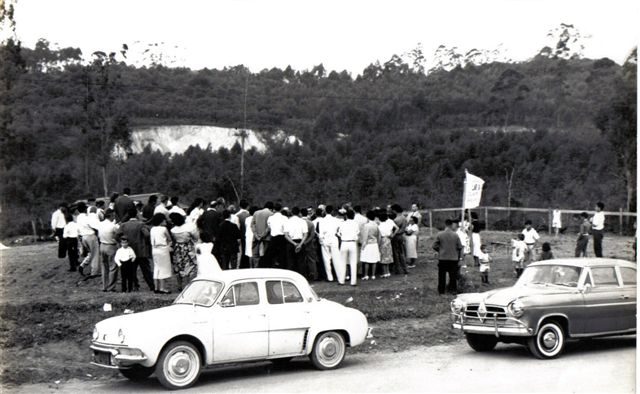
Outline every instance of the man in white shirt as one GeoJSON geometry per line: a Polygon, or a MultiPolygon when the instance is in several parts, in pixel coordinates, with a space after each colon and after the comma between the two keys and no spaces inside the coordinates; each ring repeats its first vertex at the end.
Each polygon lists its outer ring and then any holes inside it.
{"type": "Polygon", "coordinates": [[[67,208],[67,204],[63,202],[59,204],[58,209],[52,214],[51,221],[51,227],[53,231],[55,239],[58,241],[58,258],[66,258],[66,251],[65,244],[63,238],[63,234],[64,228],[66,224],[65,215],[67,208]]]}
{"type": "Polygon", "coordinates": [[[524,241],[527,247],[525,254],[525,263],[528,264],[533,261],[533,252],[536,244],[540,237],[536,230],[532,226],[532,222],[529,220],[525,220],[525,229],[523,229],[522,233],[524,236],[524,241]]]}
{"type": "Polygon", "coordinates": [[[172,205],[168,212],[169,216],[172,213],[177,213],[185,217],[187,216],[186,212],[178,205],[179,201],[179,197],[175,196],[170,199],[170,201],[172,205]]]}
{"type": "MultiPolygon", "coordinates": [[[[358,243],[360,232],[360,225],[354,220],[355,216],[355,212],[349,209],[346,213],[346,219],[338,224],[337,234],[340,239],[340,249],[341,257],[340,262],[344,268],[343,273],[347,270],[345,265],[349,265],[350,269],[349,275],[350,279],[350,283],[353,287],[357,285],[358,264],[358,243]]],[[[344,282],[345,277],[340,277],[340,274],[336,268],[336,274],[338,277],[338,282],[344,282]]]]}
{"type": "Polygon", "coordinates": [[[266,250],[264,253],[263,259],[268,266],[272,267],[285,268],[287,261],[286,254],[287,248],[286,244],[287,242],[284,235],[284,227],[288,220],[288,218],[282,214],[283,207],[279,202],[273,205],[275,213],[268,217],[267,221],[266,221],[270,236],[270,240],[266,250]]]}
{"type": "Polygon", "coordinates": [[[304,275],[305,254],[303,249],[303,245],[308,235],[308,227],[306,222],[300,216],[300,208],[296,206],[291,209],[291,216],[284,225],[284,235],[287,242],[287,261],[286,268],[297,272],[304,275]]]}
{"type": "Polygon", "coordinates": [[[98,215],[87,215],[87,207],[85,203],[80,202],[77,209],[79,213],[76,220],[78,227],[78,231],[83,249],[86,256],[78,268],[80,274],[84,275],[84,269],[88,264],[90,267],[90,278],[100,276],[100,264],[99,241],[96,233],[99,222],[97,216],[98,215]]]}
{"type": "Polygon", "coordinates": [[[167,204],[168,198],[166,195],[162,195],[160,199],[160,203],[154,208],[153,214],[162,213],[167,219],[169,215],[169,212],[166,206],[167,204]]]}
{"type": "Polygon", "coordinates": [[[339,284],[344,284],[345,270],[345,266],[342,262],[340,251],[339,241],[337,237],[337,233],[338,227],[341,221],[334,216],[334,207],[328,204],[325,208],[325,217],[320,220],[317,224],[319,231],[319,238],[321,241],[322,248],[321,248],[326,277],[329,282],[333,281],[332,266],[336,273],[339,284]]]}
{"type": "Polygon", "coordinates": [[[605,216],[603,212],[605,205],[601,202],[597,202],[595,209],[596,211],[594,215],[591,220],[594,250],[595,257],[603,257],[602,245],[603,239],[603,235],[605,220],[605,216]]]}
{"type": "Polygon", "coordinates": [[[100,243],[101,269],[103,292],[116,292],[116,284],[118,277],[118,267],[114,259],[118,247],[116,238],[118,230],[118,225],[114,223],[115,217],[115,213],[111,210],[107,210],[103,221],[97,224],[98,236],[100,243]]]}

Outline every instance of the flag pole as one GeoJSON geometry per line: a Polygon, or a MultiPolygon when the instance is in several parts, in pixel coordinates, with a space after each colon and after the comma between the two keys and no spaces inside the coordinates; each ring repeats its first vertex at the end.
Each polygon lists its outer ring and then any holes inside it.
{"type": "Polygon", "coordinates": [[[461,213],[461,217],[460,224],[463,225],[463,223],[465,215],[465,204],[466,200],[467,180],[467,170],[465,167],[465,173],[463,185],[463,195],[461,213]]]}

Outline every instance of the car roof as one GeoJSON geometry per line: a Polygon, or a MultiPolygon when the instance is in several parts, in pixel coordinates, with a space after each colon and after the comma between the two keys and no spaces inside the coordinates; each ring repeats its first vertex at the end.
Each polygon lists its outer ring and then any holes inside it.
{"type": "Polygon", "coordinates": [[[198,277],[195,279],[216,280],[226,282],[232,282],[237,280],[252,279],[279,279],[283,278],[305,283],[306,279],[301,275],[294,271],[282,269],[268,268],[255,268],[251,269],[234,269],[221,271],[209,276],[204,276],[198,277]]]}
{"type": "Polygon", "coordinates": [[[623,267],[636,268],[637,264],[636,263],[620,259],[606,258],[562,258],[558,259],[546,260],[532,263],[528,266],[553,265],[564,265],[580,267],[589,267],[606,265],[607,266],[613,266],[617,265],[623,267]]]}

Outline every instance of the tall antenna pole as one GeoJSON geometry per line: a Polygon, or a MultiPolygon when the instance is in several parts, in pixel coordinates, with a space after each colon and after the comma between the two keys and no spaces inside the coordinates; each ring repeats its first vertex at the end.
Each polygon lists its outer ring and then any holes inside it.
{"type": "Polygon", "coordinates": [[[247,136],[246,122],[247,108],[248,79],[248,76],[245,76],[244,102],[243,117],[243,129],[241,132],[241,158],[240,181],[240,197],[242,197],[244,193],[244,162],[245,144],[245,140],[247,136]]]}

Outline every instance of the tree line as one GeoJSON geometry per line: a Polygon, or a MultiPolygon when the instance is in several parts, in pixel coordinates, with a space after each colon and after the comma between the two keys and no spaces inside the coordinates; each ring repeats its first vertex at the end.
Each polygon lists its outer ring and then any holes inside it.
{"type": "Polygon", "coordinates": [[[0,113],[1,235],[28,231],[30,219],[45,219],[58,201],[108,194],[128,186],[136,193],[160,192],[184,198],[223,196],[232,200],[239,194],[258,203],[279,198],[295,204],[348,201],[379,206],[393,200],[405,205],[414,200],[431,207],[459,205],[464,168],[488,181],[483,202],[488,205],[589,207],[601,199],[611,207],[635,208],[636,106],[636,51],[622,67],[609,59],[568,58],[539,54],[526,61],[459,65],[454,68],[425,71],[396,56],[384,63],[374,62],[355,77],[344,71],[328,71],[321,65],[303,71],[274,68],[253,73],[241,65],[220,70],[176,68],[162,66],[134,67],[126,64],[127,45],[113,52],[94,52],[90,62],[83,62],[78,48],[54,49],[43,39],[32,49],[24,47],[13,38],[0,45],[1,109],[0,113]],[[192,147],[182,154],[171,156],[147,150],[135,155],[128,150],[132,125],[206,124],[271,131],[282,129],[297,136],[303,143],[290,145],[272,140],[264,153],[252,150],[245,153],[245,190],[239,190],[240,145],[216,151],[192,147]]]}

